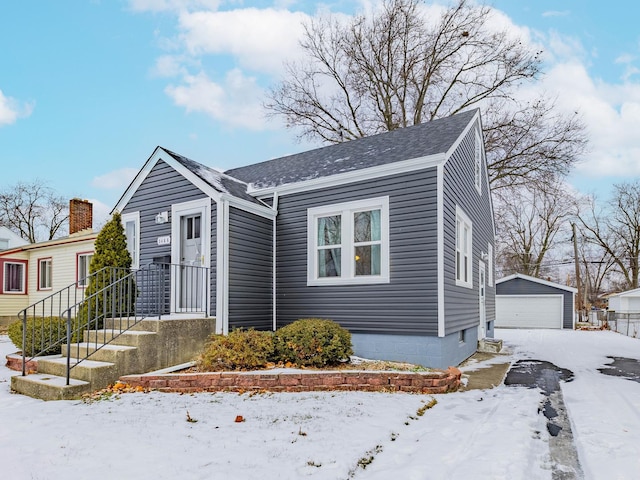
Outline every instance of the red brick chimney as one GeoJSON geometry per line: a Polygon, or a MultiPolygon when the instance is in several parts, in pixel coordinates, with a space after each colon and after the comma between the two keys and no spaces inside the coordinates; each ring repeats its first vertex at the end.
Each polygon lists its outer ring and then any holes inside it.
{"type": "Polygon", "coordinates": [[[92,229],[93,220],[92,207],[92,202],[75,198],[70,200],[69,215],[69,235],[88,229],[92,229]]]}

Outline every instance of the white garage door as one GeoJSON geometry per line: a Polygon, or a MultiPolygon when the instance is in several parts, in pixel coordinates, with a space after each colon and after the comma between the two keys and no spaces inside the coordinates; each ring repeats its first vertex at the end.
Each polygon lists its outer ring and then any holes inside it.
{"type": "Polygon", "coordinates": [[[495,300],[496,302],[496,315],[495,326],[500,327],[523,328],[562,328],[563,304],[563,295],[497,295],[495,300]]]}

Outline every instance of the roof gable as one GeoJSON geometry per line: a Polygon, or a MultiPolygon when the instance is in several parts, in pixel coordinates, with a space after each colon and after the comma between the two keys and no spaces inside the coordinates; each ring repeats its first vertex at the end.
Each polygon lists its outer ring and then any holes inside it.
{"type": "Polygon", "coordinates": [[[640,296],[640,288],[635,288],[637,289],[633,289],[609,295],[609,298],[614,297],[624,297],[628,296],[633,297],[640,296]]]}
{"type": "Polygon", "coordinates": [[[530,276],[524,274],[516,273],[500,279],[495,282],[496,285],[502,283],[518,278],[524,280],[559,289],[565,290],[573,293],[577,293],[577,289],[569,286],[563,285],[553,282],[530,276]]]}
{"type": "Polygon", "coordinates": [[[225,173],[248,184],[254,189],[264,189],[277,187],[282,185],[308,181],[331,176],[394,163],[412,159],[417,159],[440,154],[444,155],[451,151],[474,118],[478,115],[479,110],[475,109],[425,123],[378,134],[320,148],[243,167],[227,170],[225,173]]]}

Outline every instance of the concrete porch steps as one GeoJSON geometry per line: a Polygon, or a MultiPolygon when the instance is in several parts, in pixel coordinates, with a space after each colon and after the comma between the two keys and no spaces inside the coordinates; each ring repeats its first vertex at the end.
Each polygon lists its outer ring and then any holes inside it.
{"type": "Polygon", "coordinates": [[[104,388],[114,383],[122,376],[132,374],[139,374],[157,370],[190,361],[200,353],[209,337],[215,330],[215,318],[198,318],[196,319],[180,319],[144,320],[125,332],[118,332],[120,327],[129,327],[119,320],[105,321],[105,329],[85,331],[82,342],[62,346],[62,355],[57,357],[40,358],[37,363],[38,373],[25,376],[13,376],[10,385],[15,392],[46,400],[57,400],[78,398],[87,393],[104,388]],[[71,354],[71,364],[76,365],[70,372],[70,385],[66,385],[67,349],[71,354]],[[83,358],[88,355],[87,359],[79,362],[77,358],[83,358]]]}

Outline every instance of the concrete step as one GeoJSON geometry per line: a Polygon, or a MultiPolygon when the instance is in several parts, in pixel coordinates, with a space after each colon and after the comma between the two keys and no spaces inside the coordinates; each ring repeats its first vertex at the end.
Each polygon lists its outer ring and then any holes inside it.
{"type": "Polygon", "coordinates": [[[106,329],[98,330],[85,331],[83,341],[90,343],[104,343],[112,341],[111,344],[138,347],[155,344],[154,343],[157,339],[157,335],[155,332],[147,331],[130,331],[120,332],[119,330],[106,329]]]}
{"type": "Polygon", "coordinates": [[[134,318],[108,318],[104,320],[104,328],[106,329],[125,330],[131,328],[141,321],[134,318]]]}
{"type": "MultiPolygon", "coordinates": [[[[72,358],[70,361],[72,368],[70,376],[75,379],[84,381],[90,383],[91,390],[98,390],[104,388],[113,383],[119,378],[117,366],[113,363],[87,360],[78,363],[77,359],[72,358]]],[[[66,373],[67,359],[63,356],[62,358],[42,361],[38,361],[38,373],[53,375],[66,378],[66,373]]]]}
{"type": "MultiPolygon", "coordinates": [[[[155,361],[151,355],[149,348],[142,348],[124,345],[118,345],[113,343],[104,345],[93,343],[82,342],[77,344],[71,344],[70,349],[72,357],[84,358],[88,357],[89,360],[114,363],[117,367],[119,376],[137,373],[143,373],[155,365],[155,361]]],[[[67,346],[63,344],[62,348],[63,356],[66,356],[67,346]]]]}
{"type": "Polygon", "coordinates": [[[35,398],[45,400],[66,400],[80,398],[83,394],[91,392],[92,388],[89,382],[75,379],[70,379],[70,384],[66,386],[66,374],[64,377],[53,375],[39,373],[25,376],[18,375],[11,377],[11,389],[17,392],[35,398]]]}

